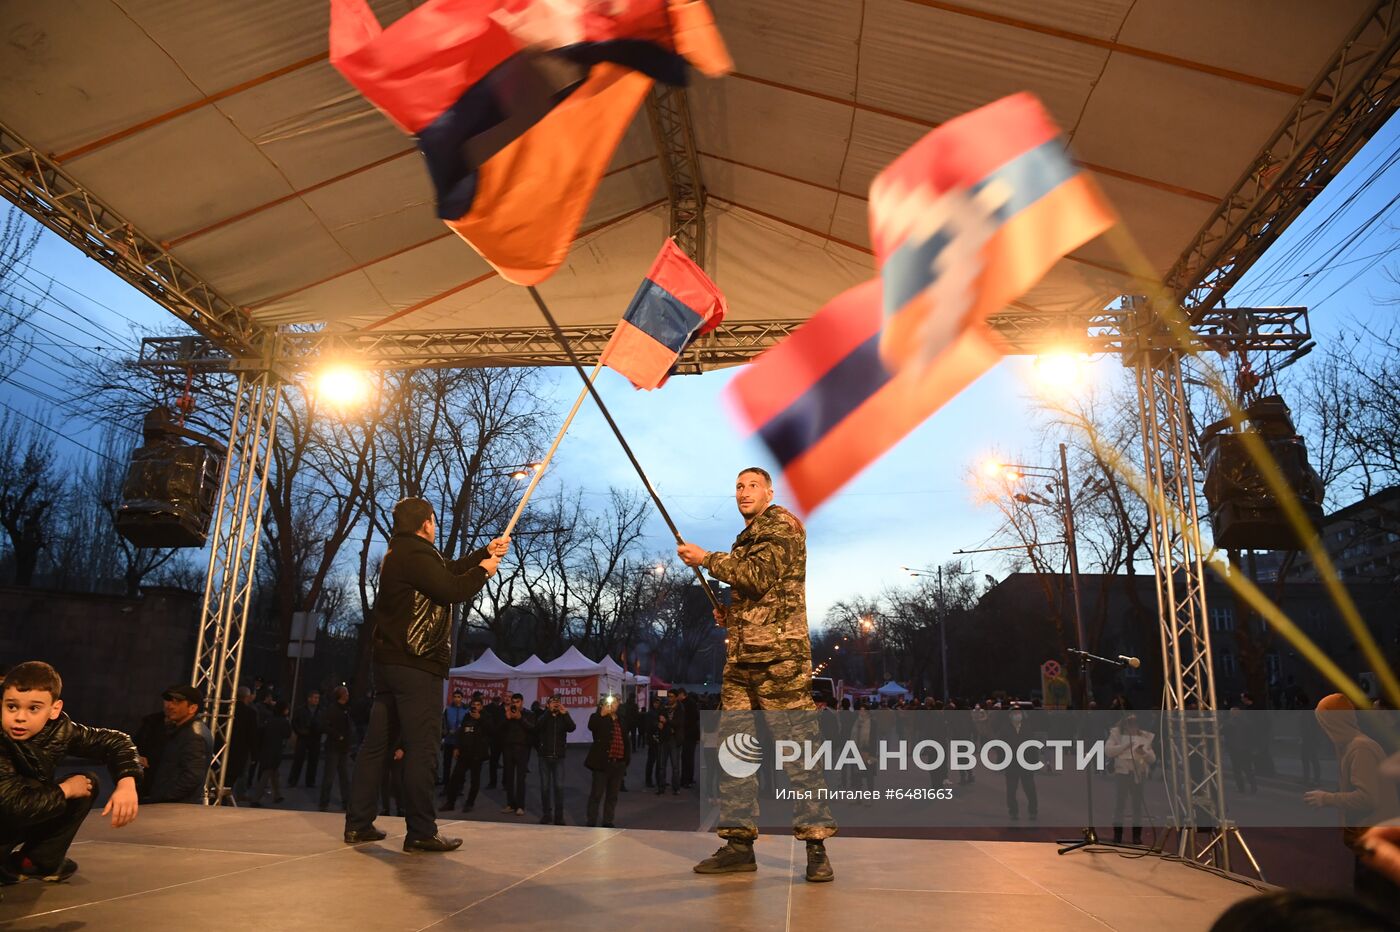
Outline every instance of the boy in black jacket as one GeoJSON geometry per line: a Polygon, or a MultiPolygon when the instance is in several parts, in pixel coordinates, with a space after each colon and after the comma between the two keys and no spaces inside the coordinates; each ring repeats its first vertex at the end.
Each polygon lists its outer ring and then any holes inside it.
{"type": "Polygon", "coordinates": [[[80,726],[62,712],[62,680],[51,665],[36,660],[14,666],[0,685],[0,854],[3,858],[0,882],[14,883],[22,877],[38,877],[54,883],[68,879],[78,866],[65,855],[95,799],[98,784],[95,775],[75,774],[57,781],[54,770],[67,755],[103,761],[117,785],[102,813],[116,829],[129,823],[137,816],[138,802],[136,782],[142,772],[134,743],[124,732],[80,726]]]}

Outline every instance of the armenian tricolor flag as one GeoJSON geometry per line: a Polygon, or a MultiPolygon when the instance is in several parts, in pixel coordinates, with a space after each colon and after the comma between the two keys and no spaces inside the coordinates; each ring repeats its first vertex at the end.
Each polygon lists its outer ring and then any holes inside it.
{"type": "Polygon", "coordinates": [[[690,65],[711,76],[728,72],[731,64],[704,0],[430,0],[384,29],[365,0],[331,0],[330,61],[342,75],[404,131],[416,136],[436,189],[438,215],[511,282],[534,285],[548,277],[562,262],[609,160],[654,80],[685,85],[690,65]]]}
{"type": "Polygon", "coordinates": [[[728,396],[740,420],[757,433],[780,465],[801,509],[809,513],[997,362],[1003,350],[984,320],[1033,285],[1057,259],[1108,228],[1116,220],[1094,186],[1079,174],[1038,100],[1020,93],[944,124],[899,157],[872,184],[870,207],[871,229],[880,276],[844,292],[733,380],[728,396]]]}
{"type": "Polygon", "coordinates": [[[727,309],[724,296],[699,266],[668,238],[662,247],[601,355],[600,361],[626,377],[639,389],[655,389],[664,383],[686,346],[697,337],[720,325],[727,309]]]}

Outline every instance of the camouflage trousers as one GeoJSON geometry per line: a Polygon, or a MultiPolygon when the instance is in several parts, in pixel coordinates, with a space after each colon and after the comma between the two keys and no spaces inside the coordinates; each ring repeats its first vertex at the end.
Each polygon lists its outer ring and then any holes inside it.
{"type": "MultiPolygon", "coordinates": [[[[766,663],[727,662],[723,673],[719,733],[720,748],[735,746],[725,742],[751,736],[771,749],[777,739],[816,743],[822,739],[810,689],[810,663],[804,658],[766,663]],[[755,710],[771,714],[757,716],[755,710]]],[[[822,769],[804,770],[801,759],[784,765],[787,778],[797,797],[793,802],[793,832],[802,840],[822,840],[838,831],[822,793],[827,787],[822,769]]],[[[718,782],[720,809],[717,833],[722,838],[752,842],[758,836],[759,782],[756,772],[737,778],[721,767],[718,782]]],[[[765,753],[762,765],[772,767],[773,756],[765,753]]]]}

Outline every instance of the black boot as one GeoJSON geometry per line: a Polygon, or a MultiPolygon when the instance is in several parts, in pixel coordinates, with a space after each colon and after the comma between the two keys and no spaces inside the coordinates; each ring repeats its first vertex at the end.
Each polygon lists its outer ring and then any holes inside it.
{"type": "Polygon", "coordinates": [[[1113,831],[1113,836],[1112,841],[1116,844],[1122,843],[1123,831],[1121,826],[1114,826],[1113,831]]]}
{"type": "Polygon", "coordinates": [[[1131,839],[1133,845],[1142,845],[1142,829],[1139,827],[1133,827],[1131,830],[1131,839]]]}
{"type": "Polygon", "coordinates": [[[756,872],[756,862],[752,842],[741,841],[731,839],[711,856],[694,865],[694,872],[705,874],[714,874],[734,872],[756,872]]]}
{"type": "Polygon", "coordinates": [[[806,842],[807,857],[806,880],[810,882],[831,882],[834,878],[834,873],[824,847],[824,842],[820,840],[812,841],[806,842]]]}

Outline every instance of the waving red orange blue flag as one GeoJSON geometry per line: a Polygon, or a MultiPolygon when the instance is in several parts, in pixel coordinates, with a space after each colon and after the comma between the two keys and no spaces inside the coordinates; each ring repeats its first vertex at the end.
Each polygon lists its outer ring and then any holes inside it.
{"type": "Polygon", "coordinates": [[[404,131],[417,137],[436,191],[438,215],[506,278],[519,284],[538,284],[561,265],[609,160],[654,80],[676,85],[686,84],[691,66],[710,76],[725,73],[732,66],[704,0],[429,0],[384,29],[365,0],[331,0],[330,63],[404,131]]]}
{"type": "Polygon", "coordinates": [[[1000,360],[1004,349],[984,321],[1036,283],[1055,261],[1115,223],[1111,209],[1069,159],[1055,126],[1034,96],[1019,93],[955,119],[932,131],[882,171],[871,186],[870,223],[880,276],[841,294],[781,343],[766,352],[730,383],[729,399],[739,419],[759,436],[781,467],[801,509],[809,513],[1000,360]]]}
{"type": "Polygon", "coordinates": [[[637,389],[654,389],[663,385],[685,348],[698,337],[712,330],[721,323],[727,310],[724,296],[699,266],[668,238],[662,247],[600,357],[601,362],[628,378],[637,389]]]}

